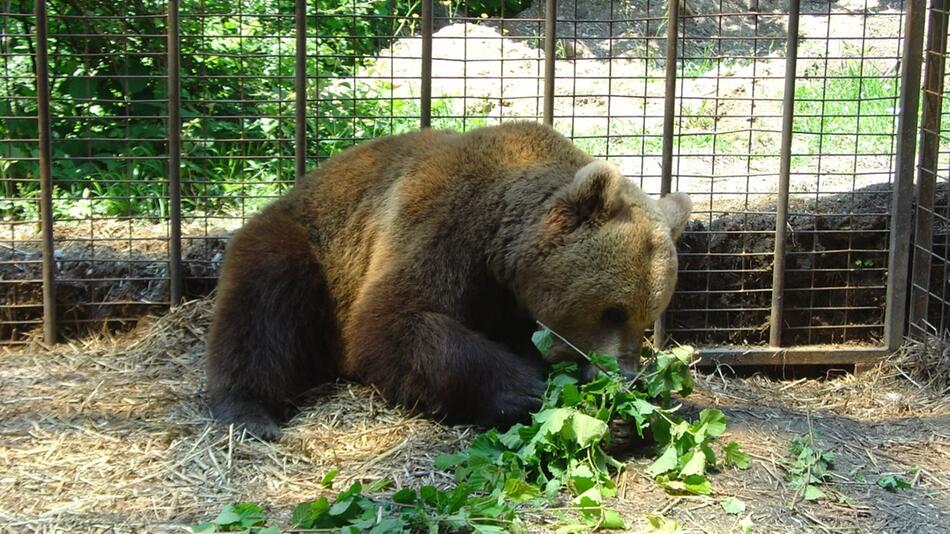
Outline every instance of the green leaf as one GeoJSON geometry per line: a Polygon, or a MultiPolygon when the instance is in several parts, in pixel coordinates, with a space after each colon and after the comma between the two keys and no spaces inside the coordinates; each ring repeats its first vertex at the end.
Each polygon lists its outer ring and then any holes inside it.
{"type": "Polygon", "coordinates": [[[575,493],[582,493],[593,487],[597,484],[597,480],[594,474],[588,465],[582,464],[570,470],[570,478],[572,489],[575,493]]]}
{"type": "Polygon", "coordinates": [[[893,492],[899,489],[909,489],[913,486],[900,476],[892,475],[882,476],[877,480],[877,485],[886,490],[893,492]]]}
{"type": "Polygon", "coordinates": [[[328,513],[333,516],[349,516],[355,513],[354,500],[351,498],[347,498],[336,502],[331,506],[328,513]]]}
{"type": "Polygon", "coordinates": [[[726,432],[726,418],[722,411],[715,409],[705,409],[700,412],[699,422],[703,424],[707,425],[706,433],[710,436],[717,437],[726,432]]]}
{"type": "Polygon", "coordinates": [[[699,451],[693,451],[689,453],[690,457],[680,472],[679,476],[682,478],[693,475],[700,475],[705,474],[706,456],[699,451]]]}
{"type": "Polygon", "coordinates": [[[276,526],[269,526],[256,530],[255,534],[281,534],[281,530],[276,526]]]}
{"type": "Polygon", "coordinates": [[[417,498],[416,491],[410,488],[404,488],[393,494],[392,499],[395,503],[408,505],[415,503],[417,498]]]}
{"type": "Polygon", "coordinates": [[[805,486],[803,494],[803,498],[808,501],[813,501],[822,498],[826,497],[826,494],[820,490],[817,486],[810,484],[805,486]]]}
{"type": "Polygon", "coordinates": [[[237,503],[239,504],[228,505],[224,507],[212,523],[217,526],[226,527],[230,527],[237,526],[245,528],[262,525],[264,521],[263,514],[263,509],[258,505],[251,503],[237,503]]]}
{"type": "Polygon", "coordinates": [[[671,348],[670,353],[682,363],[688,366],[696,359],[698,355],[695,349],[690,346],[679,346],[671,348]]]}
{"type": "Polygon", "coordinates": [[[207,523],[203,523],[189,527],[193,533],[214,532],[216,526],[212,523],[208,522],[207,523]]]}
{"type": "Polygon", "coordinates": [[[750,464],[750,458],[748,454],[741,450],[739,444],[735,442],[730,442],[724,449],[724,458],[726,465],[731,465],[743,470],[748,469],[750,464]]]}
{"type": "Polygon", "coordinates": [[[607,371],[610,373],[619,373],[620,369],[619,363],[616,357],[609,355],[592,352],[588,354],[588,356],[593,364],[599,368],[607,371]]]}
{"type": "Polygon", "coordinates": [[[712,489],[711,484],[705,476],[699,475],[691,475],[683,479],[687,491],[694,494],[705,495],[712,493],[712,489]]]}
{"type": "Polygon", "coordinates": [[[652,515],[647,517],[647,527],[641,531],[641,534],[682,534],[683,532],[682,528],[675,521],[667,519],[661,516],[656,516],[652,515]]]}
{"type": "Polygon", "coordinates": [[[430,505],[437,505],[439,493],[438,489],[431,485],[427,485],[420,488],[419,493],[419,497],[426,503],[430,505]]]}
{"type": "Polygon", "coordinates": [[[581,402],[581,396],[578,387],[573,384],[567,384],[562,388],[560,395],[560,401],[562,406],[569,407],[574,406],[581,402]]]}
{"type": "Polygon", "coordinates": [[[541,354],[544,355],[550,348],[553,344],[553,337],[552,332],[547,328],[545,327],[532,334],[532,342],[541,354]]]}
{"type": "Polygon", "coordinates": [[[647,473],[654,477],[673,470],[677,467],[677,453],[674,447],[670,446],[666,450],[659,458],[646,468],[647,473]]]}
{"type": "Polygon", "coordinates": [[[300,528],[314,528],[319,518],[328,512],[330,508],[329,500],[325,497],[320,497],[313,501],[298,504],[295,508],[292,515],[292,522],[295,527],[300,528]]]}
{"type": "Polygon", "coordinates": [[[381,534],[402,533],[409,530],[408,525],[405,521],[399,518],[389,518],[382,520],[369,531],[369,534],[381,534]]]}
{"type": "Polygon", "coordinates": [[[727,514],[736,515],[740,514],[746,510],[746,503],[740,500],[735,497],[730,497],[730,498],[720,502],[721,507],[727,514]]]}
{"type": "Polygon", "coordinates": [[[241,515],[236,508],[235,505],[226,505],[221,511],[213,522],[215,525],[224,526],[228,526],[239,523],[241,520],[241,515]]]}
{"type": "Polygon", "coordinates": [[[621,516],[618,511],[607,509],[603,509],[603,516],[600,523],[600,528],[605,529],[626,529],[626,526],[621,516]]]}
{"type": "Polygon", "coordinates": [[[605,422],[576,411],[570,418],[570,422],[568,426],[570,437],[574,438],[579,446],[583,448],[588,447],[601,440],[608,433],[608,427],[605,422]]]}
{"type": "Polygon", "coordinates": [[[602,501],[603,497],[598,487],[594,487],[577,496],[573,502],[581,514],[588,522],[592,524],[599,520],[602,514],[602,501]]]}
{"type": "Polygon", "coordinates": [[[685,421],[680,421],[679,423],[672,425],[670,430],[672,437],[677,439],[682,437],[690,432],[690,425],[685,421]]]}
{"type": "Polygon", "coordinates": [[[434,462],[435,468],[439,470],[447,470],[460,464],[468,458],[467,454],[461,453],[446,454],[444,453],[437,456],[434,462]]]}
{"type": "Polygon", "coordinates": [[[582,506],[591,506],[598,505],[602,502],[603,498],[601,491],[598,488],[594,487],[582,493],[575,498],[574,502],[582,506]]]}
{"type": "Polygon", "coordinates": [[[538,496],[541,493],[538,487],[523,480],[514,478],[511,478],[506,481],[502,493],[515,502],[523,502],[538,496]]]}
{"type": "Polygon", "coordinates": [[[519,423],[512,426],[508,431],[498,436],[501,443],[510,449],[514,450],[519,448],[525,443],[521,433],[526,427],[519,423]]]}
{"type": "Polygon", "coordinates": [[[328,488],[332,488],[333,482],[339,473],[338,470],[331,470],[325,474],[320,483],[323,487],[328,488]]]}
{"type": "Polygon", "coordinates": [[[536,442],[557,433],[561,431],[565,423],[576,411],[569,408],[554,408],[547,409],[535,414],[534,418],[536,422],[542,423],[532,442],[536,442]]]}

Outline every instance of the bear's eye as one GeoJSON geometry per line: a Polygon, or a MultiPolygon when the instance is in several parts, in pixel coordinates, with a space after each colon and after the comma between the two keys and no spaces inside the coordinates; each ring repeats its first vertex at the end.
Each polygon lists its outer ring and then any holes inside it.
{"type": "Polygon", "coordinates": [[[620,326],[626,323],[628,319],[628,313],[622,306],[611,306],[604,310],[602,317],[602,322],[607,325],[616,326],[620,326]]]}

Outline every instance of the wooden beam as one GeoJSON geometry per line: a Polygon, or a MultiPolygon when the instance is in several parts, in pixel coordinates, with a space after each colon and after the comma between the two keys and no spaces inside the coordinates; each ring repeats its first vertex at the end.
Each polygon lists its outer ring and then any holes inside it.
{"type": "Polygon", "coordinates": [[[806,346],[781,348],[763,347],[718,347],[700,348],[700,366],[714,366],[718,364],[734,366],[753,366],[776,365],[786,366],[805,365],[847,365],[876,363],[891,353],[887,348],[878,346],[866,346],[846,347],[830,345],[810,345],[806,346]]]}

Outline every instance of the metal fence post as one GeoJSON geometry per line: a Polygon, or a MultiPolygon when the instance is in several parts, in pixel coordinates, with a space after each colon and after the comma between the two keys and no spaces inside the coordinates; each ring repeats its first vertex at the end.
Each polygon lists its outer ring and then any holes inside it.
{"type": "Polygon", "coordinates": [[[55,271],[55,253],[53,235],[54,227],[52,209],[52,190],[50,112],[47,12],[47,0],[36,0],[35,5],[36,28],[35,75],[37,106],[40,191],[40,205],[42,248],[42,280],[44,321],[43,319],[44,341],[51,344],[57,342],[57,325],[55,271]]]}
{"type": "Polygon", "coordinates": [[[924,82],[924,103],[922,113],[922,126],[920,130],[920,144],[916,194],[917,206],[915,217],[916,225],[914,233],[913,266],[909,319],[910,328],[919,327],[920,331],[926,332],[931,276],[936,177],[939,160],[941,122],[945,69],[945,57],[947,49],[948,15],[946,0],[931,0],[927,40],[924,82]]]}
{"type": "Polygon", "coordinates": [[[167,131],[168,135],[168,179],[170,211],[169,273],[170,279],[170,305],[174,307],[181,302],[183,295],[182,279],[181,200],[180,170],[181,162],[181,126],[180,109],[181,105],[180,90],[180,57],[179,0],[168,0],[167,9],[167,95],[168,117],[167,131]]]}
{"type": "MultiPolygon", "coordinates": [[[[676,91],[676,72],[679,25],[679,0],[668,1],[667,18],[667,33],[664,104],[663,140],[661,162],[661,178],[660,193],[663,197],[672,191],[672,165],[676,91]]],[[[655,348],[661,348],[665,345],[666,337],[666,319],[665,313],[660,315],[654,323],[653,342],[655,348]]]]}
{"type": "Polygon", "coordinates": [[[555,79],[556,43],[556,30],[557,0],[546,0],[545,6],[544,69],[543,110],[543,123],[547,125],[553,125],[555,79]]]}
{"type": "Polygon", "coordinates": [[[306,155],[307,149],[306,130],[306,107],[307,101],[306,90],[307,86],[306,77],[306,0],[295,0],[295,96],[295,181],[300,181],[306,173],[306,155]]]}
{"type": "Polygon", "coordinates": [[[431,127],[432,87],[432,75],[433,5],[432,0],[422,0],[422,52],[420,106],[420,127],[427,128],[431,127]]]}
{"type": "Polygon", "coordinates": [[[895,192],[892,199],[885,315],[885,347],[891,351],[895,350],[902,344],[906,319],[907,291],[912,231],[911,221],[915,167],[916,137],[917,132],[925,7],[925,0],[909,0],[905,19],[904,40],[901,63],[901,76],[900,109],[896,155],[895,192]]]}
{"type": "Polygon", "coordinates": [[[771,297],[770,332],[770,345],[774,347],[781,346],[782,340],[785,282],[786,238],[790,184],[790,164],[794,117],[799,22],[800,16],[800,0],[789,0],[789,16],[787,37],[782,129],[779,178],[779,194],[776,205],[772,292],[771,297]]]}

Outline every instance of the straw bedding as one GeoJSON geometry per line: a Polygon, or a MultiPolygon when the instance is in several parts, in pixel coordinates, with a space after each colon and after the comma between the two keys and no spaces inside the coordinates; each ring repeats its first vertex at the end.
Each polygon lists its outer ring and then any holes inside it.
{"type": "MultiPolygon", "coordinates": [[[[356,480],[393,479],[394,487],[451,484],[448,476],[431,468],[437,454],[464,446],[478,430],[467,427],[448,427],[385,404],[371,388],[347,384],[329,385],[314,393],[278,444],[267,444],[211,424],[203,397],[202,351],[211,311],[211,300],[193,301],[121,338],[105,336],[45,348],[39,343],[0,355],[0,532],[183,532],[188,525],[212,518],[223,504],[244,501],[260,502],[278,523],[286,526],[294,504],[329,492],[319,482],[330,469],[339,469],[338,486],[356,480]]],[[[733,495],[747,502],[753,521],[763,532],[840,531],[932,532],[950,528],[950,369],[946,343],[909,344],[890,360],[862,375],[820,380],[773,381],[762,377],[729,378],[723,370],[700,376],[686,409],[715,405],[724,410],[730,421],[728,440],[737,440],[753,457],[748,471],[729,470],[711,476],[716,493],[708,497],[677,497],[664,494],[642,472],[650,457],[632,455],[615,503],[635,531],[643,526],[647,513],[661,513],[677,521],[686,532],[727,532],[736,530],[737,518],[724,513],[718,502],[733,495]],[[793,492],[782,482],[781,458],[790,437],[806,431],[809,420],[816,430],[820,446],[839,455],[830,488],[847,499],[788,506],[793,492]],[[914,488],[891,494],[874,485],[879,475],[906,473],[914,488]]],[[[538,532],[553,530],[554,516],[527,517],[538,532]]]]}

